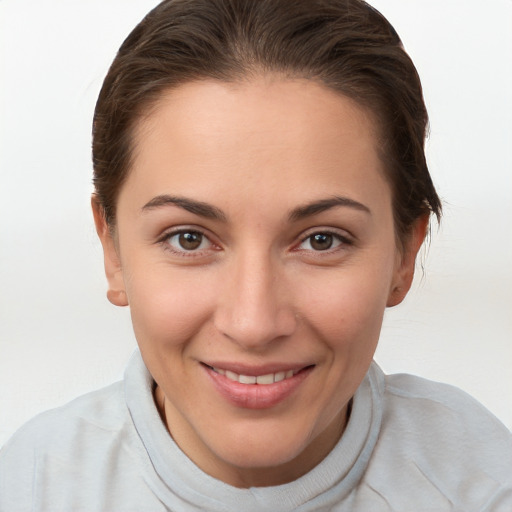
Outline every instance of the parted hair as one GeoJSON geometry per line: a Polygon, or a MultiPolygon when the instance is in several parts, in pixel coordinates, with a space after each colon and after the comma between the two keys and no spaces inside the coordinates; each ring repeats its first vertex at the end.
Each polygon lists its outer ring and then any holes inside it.
{"type": "Polygon", "coordinates": [[[157,104],[163,93],[184,83],[205,79],[229,82],[248,79],[262,73],[279,73],[286,77],[312,79],[353,100],[371,113],[378,126],[380,154],[392,192],[394,220],[398,239],[403,241],[418,218],[432,213],[440,219],[441,204],[428,171],[424,149],[428,120],[418,73],[391,24],[375,9],[362,0],[163,0],[139,23],[122,44],[106,76],[96,104],[93,125],[93,159],[95,196],[110,227],[115,225],[116,199],[130,169],[134,153],[136,123],[157,104]]]}

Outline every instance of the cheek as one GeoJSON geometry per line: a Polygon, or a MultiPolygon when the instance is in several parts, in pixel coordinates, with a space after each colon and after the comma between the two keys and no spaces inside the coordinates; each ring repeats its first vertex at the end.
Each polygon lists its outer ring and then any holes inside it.
{"type": "Polygon", "coordinates": [[[302,315],[313,329],[323,339],[335,356],[341,356],[348,367],[353,363],[369,361],[373,355],[380,333],[384,313],[388,297],[393,265],[380,263],[371,265],[355,265],[350,268],[341,268],[335,272],[328,272],[313,279],[304,280],[302,284],[302,295],[305,299],[302,305],[302,315]]]}
{"type": "Polygon", "coordinates": [[[310,283],[305,294],[308,299],[305,303],[307,306],[305,315],[309,316],[313,322],[327,334],[334,335],[339,329],[352,331],[356,333],[380,324],[384,311],[388,294],[388,288],[381,280],[373,279],[367,275],[355,275],[349,276],[341,275],[331,279],[327,286],[323,286],[319,283],[310,283]]]}
{"type": "Polygon", "coordinates": [[[186,274],[154,269],[153,272],[145,272],[140,275],[132,273],[126,284],[134,331],[139,344],[144,346],[159,347],[185,344],[202,326],[207,320],[210,314],[212,306],[211,294],[205,286],[199,286],[198,278],[188,279],[186,274]]]}

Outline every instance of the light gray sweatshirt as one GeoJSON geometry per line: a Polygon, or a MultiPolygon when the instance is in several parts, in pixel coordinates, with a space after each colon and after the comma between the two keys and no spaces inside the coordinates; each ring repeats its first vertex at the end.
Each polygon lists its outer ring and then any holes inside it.
{"type": "Polygon", "coordinates": [[[294,482],[274,487],[241,489],[230,486],[205,474],[175,444],[161,420],[153,400],[153,381],[137,350],[129,363],[123,381],[79,398],[63,407],[41,414],[19,430],[0,452],[0,512],[30,511],[67,512],[93,511],[134,512],[184,511],[249,512],[333,511],[368,512],[392,511],[415,512],[512,512],[512,435],[500,422],[472,398],[455,388],[407,375],[385,376],[377,365],[373,364],[354,397],[350,420],[342,437],[330,454],[314,469],[294,482]]]}

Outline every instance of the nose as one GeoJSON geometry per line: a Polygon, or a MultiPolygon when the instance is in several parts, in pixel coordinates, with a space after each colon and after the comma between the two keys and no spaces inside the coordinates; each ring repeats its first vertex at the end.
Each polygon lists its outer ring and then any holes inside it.
{"type": "Polygon", "coordinates": [[[215,326],[217,330],[247,350],[264,350],[268,344],[274,341],[292,335],[296,328],[297,316],[294,310],[289,289],[286,284],[282,262],[272,260],[271,256],[267,254],[258,254],[253,251],[249,254],[241,255],[235,258],[235,262],[229,265],[229,271],[218,298],[217,307],[214,318],[215,326]]]}

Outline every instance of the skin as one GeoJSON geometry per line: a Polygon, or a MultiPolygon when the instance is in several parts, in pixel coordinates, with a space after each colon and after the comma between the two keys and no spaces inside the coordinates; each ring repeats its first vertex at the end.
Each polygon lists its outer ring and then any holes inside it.
{"type": "Polygon", "coordinates": [[[428,218],[416,222],[403,247],[397,248],[389,187],[378,152],[376,128],[372,116],[352,101],[312,81],[263,76],[239,84],[204,81],[186,84],[164,94],[154,109],[137,127],[135,160],[118,198],[114,236],[106,225],[99,205],[92,199],[96,225],[104,248],[109,300],[119,306],[130,305],[134,329],[145,362],[157,384],[155,400],[175,442],[202,470],[227,483],[239,487],[278,485],[295,479],[309,471],[329,453],[345,429],[348,403],[367,372],[377,344],[385,308],[400,303],[411,285],[416,254],[424,239],[428,218]],[[271,407],[253,409],[236,406],[219,394],[201,362],[220,361],[259,367],[269,363],[311,365],[312,369],[290,396],[271,407]],[[199,248],[186,251],[174,231],[204,233],[199,248]],[[333,245],[314,245],[314,233],[333,245]],[[191,201],[208,204],[206,209],[191,208],[191,201]],[[345,198],[343,204],[331,205],[333,197],[345,198]],[[320,208],[306,210],[303,206],[320,202],[320,208]]]}

